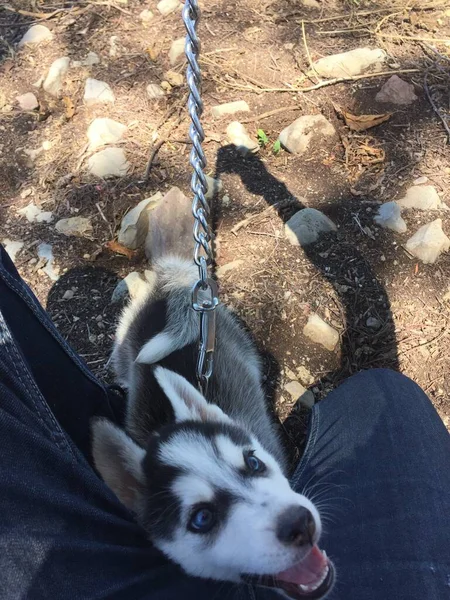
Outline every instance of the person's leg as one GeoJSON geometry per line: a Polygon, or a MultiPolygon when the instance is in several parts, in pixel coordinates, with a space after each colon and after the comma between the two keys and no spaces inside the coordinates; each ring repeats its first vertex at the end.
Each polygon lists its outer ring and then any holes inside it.
{"type": "Polygon", "coordinates": [[[337,569],[337,584],[329,599],[338,600],[442,600],[450,597],[450,437],[431,403],[421,389],[409,379],[392,371],[374,370],[360,373],[346,381],[313,409],[307,448],[293,478],[293,488],[305,493],[323,507],[325,526],[321,545],[335,562],[337,569]]]}

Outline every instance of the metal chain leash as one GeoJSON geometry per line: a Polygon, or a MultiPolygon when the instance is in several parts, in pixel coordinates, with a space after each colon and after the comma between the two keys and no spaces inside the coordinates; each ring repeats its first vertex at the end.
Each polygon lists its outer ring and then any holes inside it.
{"type": "Polygon", "coordinates": [[[203,171],[206,166],[206,158],[202,148],[202,143],[205,137],[200,118],[203,111],[203,105],[200,94],[201,76],[198,58],[200,47],[197,31],[200,11],[197,0],[186,0],[184,6],[182,14],[187,33],[186,39],[185,52],[188,63],[186,74],[189,91],[188,110],[191,120],[189,135],[192,142],[192,149],[190,155],[190,163],[193,168],[191,187],[193,194],[192,212],[195,219],[193,233],[195,243],[194,260],[199,269],[199,279],[193,288],[192,297],[192,308],[200,314],[200,335],[199,350],[196,370],[198,382],[201,390],[206,393],[208,383],[213,371],[213,358],[215,342],[215,329],[216,325],[215,310],[219,302],[217,285],[215,281],[208,276],[208,266],[212,263],[213,257],[212,241],[213,233],[208,221],[210,213],[210,208],[205,197],[207,189],[207,182],[203,171]]]}

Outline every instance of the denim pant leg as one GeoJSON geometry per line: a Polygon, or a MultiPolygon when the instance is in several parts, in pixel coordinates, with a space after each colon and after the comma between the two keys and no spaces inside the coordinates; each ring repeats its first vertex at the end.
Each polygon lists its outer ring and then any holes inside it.
{"type": "Polygon", "coordinates": [[[431,403],[421,389],[409,379],[392,371],[374,370],[361,373],[349,379],[323,401],[314,407],[306,452],[293,478],[293,485],[298,492],[304,491],[323,508],[325,527],[321,545],[335,562],[337,569],[337,584],[330,598],[336,600],[442,600],[450,597],[450,437],[431,403]]]}

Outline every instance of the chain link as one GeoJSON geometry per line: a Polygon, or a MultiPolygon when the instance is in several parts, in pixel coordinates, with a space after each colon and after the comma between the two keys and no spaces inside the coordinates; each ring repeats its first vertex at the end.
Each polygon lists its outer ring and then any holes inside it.
{"type": "Polygon", "coordinates": [[[189,91],[188,110],[191,120],[189,135],[192,142],[192,147],[190,155],[190,163],[193,168],[193,173],[191,181],[191,188],[193,195],[192,211],[195,221],[193,231],[193,235],[195,243],[194,254],[194,260],[199,269],[199,279],[195,285],[192,294],[192,308],[200,314],[200,339],[197,366],[197,378],[201,390],[206,393],[207,386],[213,370],[213,357],[215,341],[215,329],[216,325],[215,310],[219,302],[217,284],[208,275],[208,266],[213,262],[213,251],[212,247],[213,233],[208,221],[210,209],[205,196],[207,189],[207,182],[203,171],[206,166],[206,158],[202,148],[202,143],[205,137],[200,118],[203,111],[203,105],[200,94],[201,75],[198,57],[200,50],[197,28],[200,12],[197,0],[186,0],[184,6],[182,14],[187,33],[185,51],[188,64],[186,74],[189,91]]]}

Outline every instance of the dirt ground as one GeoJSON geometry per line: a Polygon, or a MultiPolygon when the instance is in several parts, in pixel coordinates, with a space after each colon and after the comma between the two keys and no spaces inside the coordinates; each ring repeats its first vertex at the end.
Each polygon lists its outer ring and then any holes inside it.
{"type": "MultiPolygon", "coordinates": [[[[220,299],[243,317],[262,348],[275,358],[267,372],[269,385],[276,390],[276,410],[296,448],[302,448],[305,414],[284,389],[290,374],[303,365],[313,376],[307,383],[319,400],[351,373],[374,366],[398,369],[423,386],[446,425],[450,427],[449,309],[450,253],[443,254],[435,265],[424,265],[407,254],[403,244],[421,225],[438,217],[443,219],[443,230],[450,236],[450,213],[405,212],[408,232],[401,235],[375,226],[373,218],[379,204],[399,198],[417,177],[426,177],[449,205],[450,155],[446,130],[428,99],[424,83],[426,73],[434,104],[449,112],[450,50],[450,12],[447,2],[324,1],[307,8],[298,0],[227,0],[202,3],[201,25],[205,149],[208,160],[207,173],[221,178],[224,188],[215,203],[218,266],[243,260],[220,280],[220,299]],[[386,74],[319,86],[309,60],[363,46],[383,48],[387,54],[386,74]],[[303,114],[323,114],[340,134],[332,147],[300,156],[271,150],[281,130],[303,114]],[[338,232],[305,249],[289,245],[283,234],[284,222],[305,206],[320,209],[338,225],[338,232]],[[380,106],[373,98],[393,72],[413,84],[418,98],[411,106],[380,106]],[[271,142],[244,159],[226,141],[225,128],[236,117],[253,137],[262,128],[271,142]],[[308,341],[301,332],[311,311],[317,313],[340,332],[341,344],[334,353],[308,341]],[[357,115],[392,111],[390,119],[362,133],[350,130],[338,114],[337,106],[357,115]],[[211,116],[212,105],[246,99],[251,112],[215,119],[211,116]],[[367,326],[368,316],[380,321],[377,331],[367,326]]],[[[0,239],[21,240],[25,245],[16,258],[17,268],[48,310],[60,331],[98,376],[109,380],[106,364],[120,307],[109,302],[116,283],[129,272],[149,268],[142,250],[129,258],[113,252],[106,244],[116,238],[123,215],[141,200],[176,185],[188,195],[190,178],[186,84],[173,88],[158,104],[148,99],[145,89],[149,83],[160,83],[170,68],[168,54],[172,41],[185,35],[180,12],[159,16],[155,0],[80,1],[76,2],[10,0],[7,8],[0,6],[0,239]],[[126,177],[102,181],[86,173],[86,129],[94,117],[107,116],[129,126],[122,146],[132,167],[126,177]],[[89,216],[95,228],[89,238],[63,237],[51,223],[30,223],[17,211],[32,201],[56,217],[89,216]],[[90,50],[100,55],[101,63],[68,71],[62,96],[55,99],[33,85],[60,55],[82,61],[90,50]],[[84,80],[89,76],[109,82],[117,98],[114,105],[94,107],[83,106],[84,80]],[[45,24],[54,34],[52,42],[18,49],[17,42],[33,22],[45,24]],[[35,249],[42,242],[50,243],[61,278],[55,283],[47,277],[35,249]],[[18,109],[15,97],[31,90],[39,97],[39,110],[26,112],[18,109]],[[150,153],[159,140],[164,140],[146,182],[142,180],[150,153]],[[23,150],[40,148],[47,141],[46,148],[33,161],[23,150]],[[138,16],[146,8],[156,15],[145,25],[138,16]],[[67,289],[74,292],[72,299],[62,299],[67,289]]],[[[183,60],[171,69],[184,74],[183,60]]]]}

